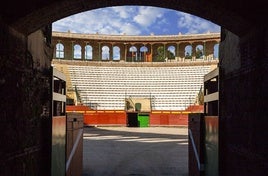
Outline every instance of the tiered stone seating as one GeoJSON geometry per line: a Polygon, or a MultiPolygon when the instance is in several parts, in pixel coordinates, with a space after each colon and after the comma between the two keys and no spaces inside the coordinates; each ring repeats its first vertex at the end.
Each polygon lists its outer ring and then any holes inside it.
{"type": "Polygon", "coordinates": [[[68,65],[69,72],[72,84],[72,86],[76,86],[79,91],[83,104],[98,104],[98,109],[109,110],[123,110],[125,107],[125,102],[124,100],[130,96],[135,97],[152,98],[152,109],[157,110],[183,110],[191,104],[193,104],[200,89],[203,84],[203,76],[210,71],[210,65],[194,66],[181,66],[171,67],[167,66],[163,67],[152,67],[154,66],[147,67],[115,66],[111,67],[107,66],[72,65],[68,65]]]}

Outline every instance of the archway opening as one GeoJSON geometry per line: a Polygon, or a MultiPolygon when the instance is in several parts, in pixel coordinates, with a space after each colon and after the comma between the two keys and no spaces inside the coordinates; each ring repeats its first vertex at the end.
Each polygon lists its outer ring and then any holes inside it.
{"type": "MultiPolygon", "coordinates": [[[[120,51],[124,51],[125,47],[128,52],[129,53],[125,53],[126,55],[125,61],[134,62],[139,62],[147,59],[143,59],[146,55],[148,51],[152,52],[152,48],[144,46],[146,44],[138,45],[134,43],[130,43],[129,41],[125,41],[122,44],[121,49],[119,44],[117,49],[114,48],[117,44],[112,43],[111,45],[102,45],[102,43],[97,44],[96,47],[101,46],[102,56],[102,60],[109,60],[110,55],[111,55],[110,51],[112,50],[113,54],[113,59],[115,55],[120,56],[118,55],[122,56],[124,53],[120,53],[120,51]],[[111,50],[109,46],[113,46],[111,48],[111,50]],[[105,53],[107,55],[104,57],[105,53]],[[107,58],[109,59],[104,59],[107,58]]],[[[175,61],[176,56],[179,57],[180,50],[179,50],[181,46],[177,43],[168,45],[164,43],[162,43],[157,47],[156,51],[157,51],[155,55],[155,61],[160,62],[168,61],[164,59],[168,58],[171,61],[175,61]]],[[[195,50],[190,44],[190,49],[186,47],[184,48],[185,52],[185,56],[179,59],[180,61],[184,61],[188,59],[190,59],[191,60],[193,55],[192,50],[195,50]],[[187,56],[187,52],[189,52],[188,54],[187,56]],[[186,57],[188,56],[189,58],[186,57]]],[[[183,102],[184,106],[184,108],[187,108],[189,104],[190,105],[195,102],[195,97],[190,95],[186,95],[188,100],[183,102]]],[[[133,114],[129,113],[129,115],[133,115],[128,119],[131,121],[131,124],[135,123],[134,122],[138,124],[138,114],[133,113],[133,114]]],[[[189,139],[184,138],[188,135],[184,135],[184,137],[180,139],[184,141],[181,147],[184,148],[187,140],[189,139]]],[[[101,36],[101,32],[106,32],[104,31],[106,30],[101,28],[95,35],[101,36]]],[[[93,138],[90,137],[91,133],[87,133],[88,137],[85,137],[89,140],[96,140],[93,136],[93,138]]],[[[161,110],[171,110],[172,107],[162,107],[163,109],[161,110]]],[[[167,123],[169,120],[168,118],[162,119],[163,123],[167,123]]],[[[167,95],[162,95],[162,99],[165,99],[167,95]]],[[[116,138],[115,141],[123,141],[123,140],[116,138]]],[[[142,75],[133,75],[134,77],[136,76],[137,78],[141,76],[142,75]]],[[[99,104],[95,102],[94,102],[90,102],[90,104],[99,104]]],[[[99,108],[104,108],[103,105],[100,105],[99,108]]],[[[109,75],[109,76],[113,76],[107,72],[105,73],[109,75]]],[[[170,161],[176,161],[172,159],[167,159],[170,161]]],[[[88,97],[89,101],[92,101],[92,99],[88,97]]],[[[150,36],[154,36],[158,36],[154,34],[150,36]]],[[[161,75],[164,70],[159,73],[161,75]]],[[[133,142],[137,142],[137,140],[133,140],[133,142]]],[[[104,27],[107,28],[111,29],[111,27],[104,27]]],[[[112,130],[109,132],[114,133],[112,130]]],[[[200,71],[203,68],[199,68],[200,71]]],[[[123,85],[122,85],[118,87],[123,87],[123,85]]],[[[187,167],[183,168],[187,170],[187,167]]],[[[186,16],[189,18],[188,14],[186,16]]],[[[121,36],[124,37],[125,34],[121,36]]],[[[148,70],[145,70],[145,74],[146,72],[148,70]]],[[[175,170],[179,168],[174,168],[175,170]]],[[[125,138],[129,138],[127,137],[122,137],[125,138]]],[[[195,52],[193,53],[197,53],[199,52],[195,52]]],[[[120,110],[122,109],[118,109],[116,110],[120,110]]],[[[96,134],[94,135],[98,135],[100,134],[96,134]]],[[[165,78],[168,78],[168,74],[167,77],[165,78]]],[[[199,86],[198,91],[200,88],[199,86]]],[[[190,76],[189,73],[188,76],[190,76]]],[[[127,75],[126,78],[127,80],[127,75]]],[[[98,88],[99,89],[102,87],[98,88]]],[[[157,100],[157,95],[156,98],[157,100]]],[[[176,101],[178,100],[173,100],[176,101]]],[[[136,145],[138,144],[133,144],[136,145]]]]}

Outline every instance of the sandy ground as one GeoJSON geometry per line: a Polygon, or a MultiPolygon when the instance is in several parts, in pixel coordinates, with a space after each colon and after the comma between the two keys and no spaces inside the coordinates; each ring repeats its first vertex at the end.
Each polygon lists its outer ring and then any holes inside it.
{"type": "Polygon", "coordinates": [[[83,154],[83,176],[120,176],[135,175],[158,176],[188,176],[188,128],[172,127],[147,127],[143,128],[129,127],[88,127],[84,129],[83,154]]]}

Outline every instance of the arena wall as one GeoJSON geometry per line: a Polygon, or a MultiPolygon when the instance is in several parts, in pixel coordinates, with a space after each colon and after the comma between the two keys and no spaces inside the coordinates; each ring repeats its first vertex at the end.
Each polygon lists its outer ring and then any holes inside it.
{"type": "MultiPolygon", "coordinates": [[[[85,106],[67,106],[66,109],[67,112],[73,112],[82,113],[84,116],[84,125],[87,126],[127,126],[127,113],[126,111],[118,110],[92,110],[89,108],[85,106]]],[[[200,106],[192,106],[188,107],[185,111],[152,111],[148,113],[149,117],[149,126],[183,126],[187,127],[188,125],[188,115],[192,113],[203,112],[203,107],[202,105],[200,106]]]]}

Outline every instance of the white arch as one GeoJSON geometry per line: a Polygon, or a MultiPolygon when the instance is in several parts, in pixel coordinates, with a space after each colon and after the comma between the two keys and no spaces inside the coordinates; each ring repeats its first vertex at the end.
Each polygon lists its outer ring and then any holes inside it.
{"type": "Polygon", "coordinates": [[[92,60],[93,58],[93,50],[92,46],[87,44],[85,47],[85,59],[88,60],[92,60]]]}
{"type": "Polygon", "coordinates": [[[79,44],[75,44],[73,50],[74,48],[73,57],[75,59],[81,59],[82,57],[81,46],[79,44]]]}
{"type": "Polygon", "coordinates": [[[64,45],[62,43],[58,43],[57,45],[56,43],[56,58],[64,58],[64,45]]]}
{"type": "Polygon", "coordinates": [[[110,58],[110,48],[107,46],[103,46],[102,49],[102,60],[109,60],[110,58]]]}
{"type": "Polygon", "coordinates": [[[113,60],[120,60],[120,48],[118,46],[114,46],[113,49],[113,60]]]}
{"type": "Polygon", "coordinates": [[[195,51],[195,55],[196,59],[204,59],[204,46],[200,44],[196,46],[195,51]],[[201,52],[200,55],[200,56],[196,54],[198,53],[196,52],[201,52]]]}
{"type": "Polygon", "coordinates": [[[192,46],[191,45],[187,45],[185,48],[185,55],[184,55],[187,60],[187,56],[193,57],[192,56],[192,46]]]}
{"type": "Polygon", "coordinates": [[[214,59],[218,59],[219,57],[219,43],[218,43],[214,45],[213,58],[214,59]]]}

